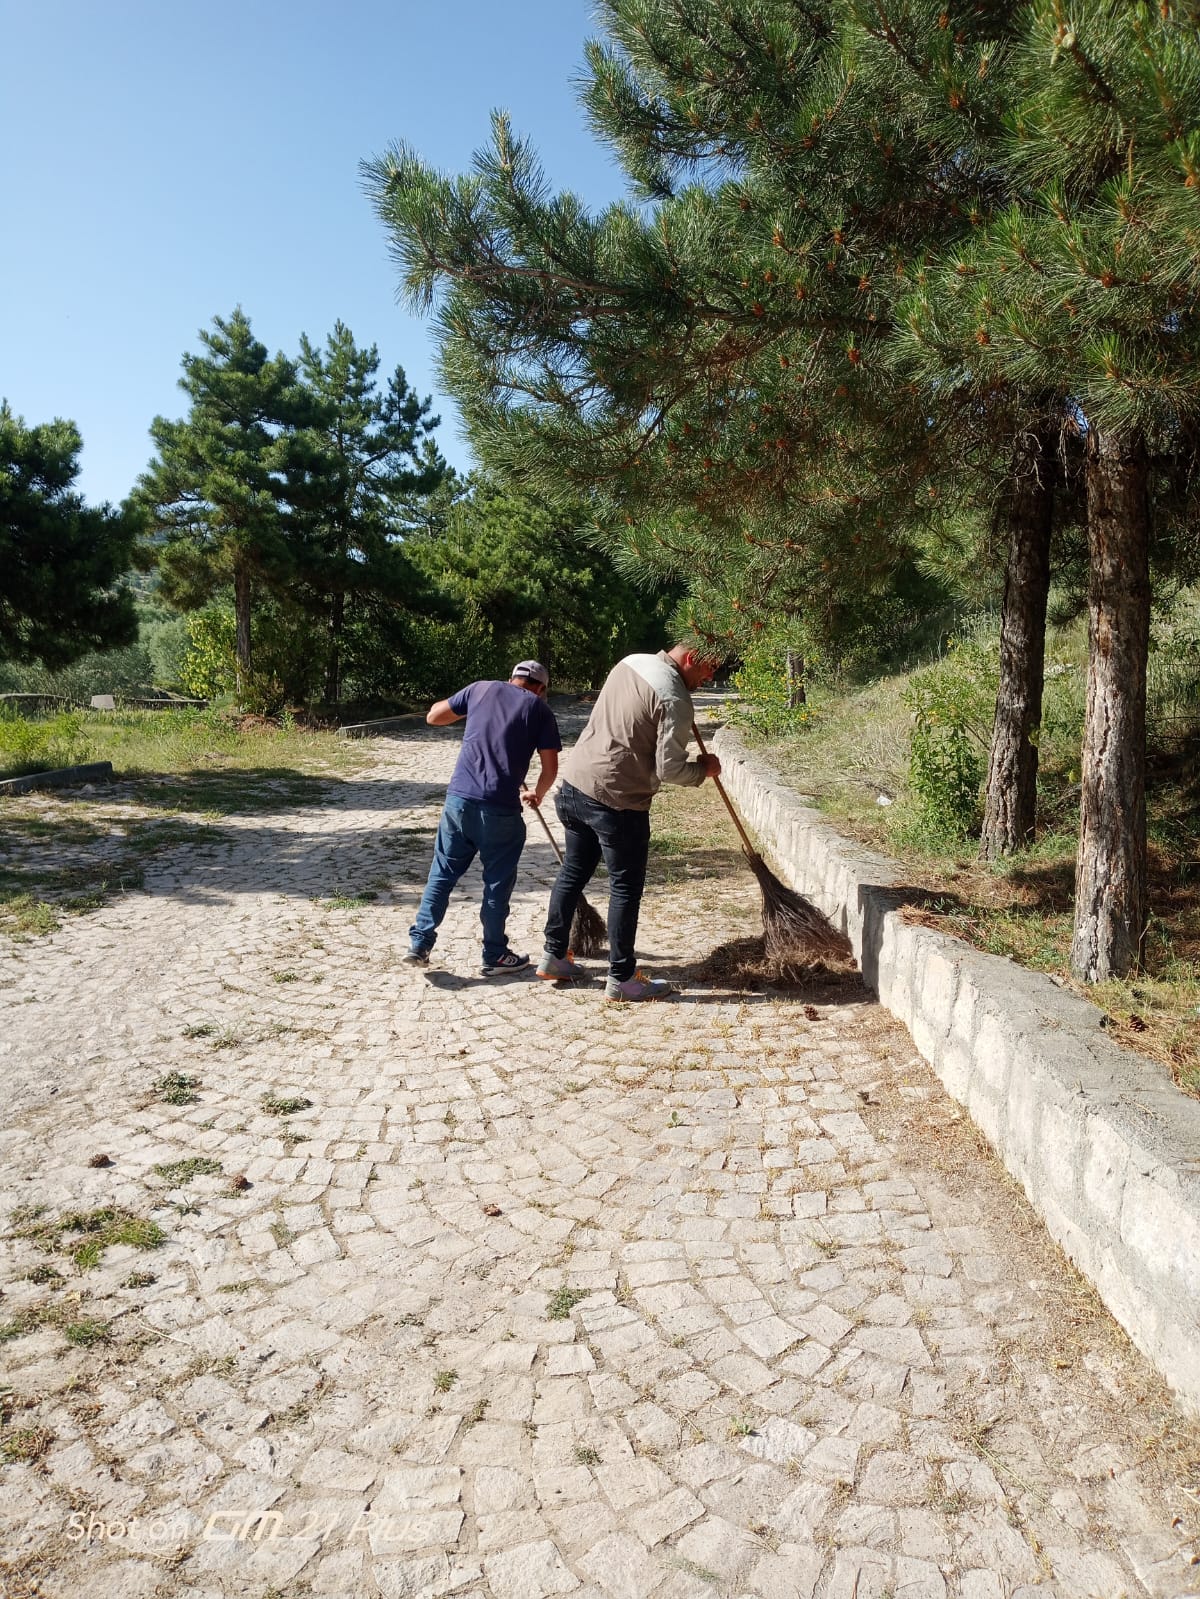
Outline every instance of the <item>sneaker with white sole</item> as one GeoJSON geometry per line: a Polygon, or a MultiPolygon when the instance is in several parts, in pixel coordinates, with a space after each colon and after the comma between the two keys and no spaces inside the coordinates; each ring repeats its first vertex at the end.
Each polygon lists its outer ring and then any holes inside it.
{"type": "Polygon", "coordinates": [[[565,957],[558,957],[544,951],[535,974],[540,978],[551,981],[574,981],[583,979],[585,974],[577,965],[572,954],[569,950],[565,957]]]}
{"type": "Polygon", "coordinates": [[[629,979],[620,982],[611,976],[606,981],[605,998],[612,1001],[625,1002],[640,1002],[664,999],[678,993],[676,985],[663,979],[647,979],[639,972],[629,979]]]}
{"type": "Polygon", "coordinates": [[[529,956],[507,951],[496,960],[491,962],[484,962],[481,967],[481,974],[487,977],[512,973],[522,970],[530,966],[529,956]]]}

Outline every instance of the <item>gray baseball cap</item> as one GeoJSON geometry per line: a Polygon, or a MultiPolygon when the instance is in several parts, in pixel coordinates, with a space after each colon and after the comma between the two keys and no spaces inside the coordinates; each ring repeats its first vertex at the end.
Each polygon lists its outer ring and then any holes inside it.
{"type": "Polygon", "coordinates": [[[549,672],[543,664],[533,659],[526,659],[516,664],[510,674],[510,678],[527,678],[544,686],[548,686],[549,680],[549,672]]]}

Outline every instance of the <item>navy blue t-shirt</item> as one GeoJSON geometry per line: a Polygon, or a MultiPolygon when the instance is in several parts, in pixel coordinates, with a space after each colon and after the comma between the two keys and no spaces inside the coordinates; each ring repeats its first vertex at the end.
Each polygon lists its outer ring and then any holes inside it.
{"type": "Polygon", "coordinates": [[[511,683],[485,680],[466,685],[447,700],[452,711],[467,718],[461,750],[447,793],[499,808],[520,810],[520,789],[535,750],[562,750],[557,721],[543,698],[511,683]]]}

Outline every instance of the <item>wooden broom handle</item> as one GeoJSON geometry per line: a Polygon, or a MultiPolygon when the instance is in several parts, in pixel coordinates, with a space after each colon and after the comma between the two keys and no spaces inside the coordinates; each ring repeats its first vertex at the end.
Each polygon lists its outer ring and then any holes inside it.
{"type": "Polygon", "coordinates": [[[561,865],[564,859],[563,854],[541,811],[540,806],[530,806],[536,813],[561,865]]]}
{"type": "MultiPolygon", "coordinates": [[[[742,839],[745,851],[752,856],[758,855],[719,777],[715,775],[712,780],[725,805],[736,828],[742,839]]],[[[708,752],[695,721],[692,722],[692,732],[702,754],[707,756],[708,752]]]]}

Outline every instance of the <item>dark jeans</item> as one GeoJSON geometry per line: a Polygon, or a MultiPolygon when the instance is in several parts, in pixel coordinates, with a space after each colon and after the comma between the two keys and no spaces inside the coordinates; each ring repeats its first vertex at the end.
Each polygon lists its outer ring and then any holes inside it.
{"type": "Polygon", "coordinates": [[[552,890],[545,930],[545,947],[549,953],[560,958],[567,953],[571,923],[582,893],[603,857],[610,876],[608,923],[610,975],[619,982],[632,978],[636,969],[635,943],[640,906],[646,878],[650,832],[649,811],[615,810],[592,799],[564,781],[556,797],[556,811],[565,829],[566,843],[564,861],[552,890]]]}

